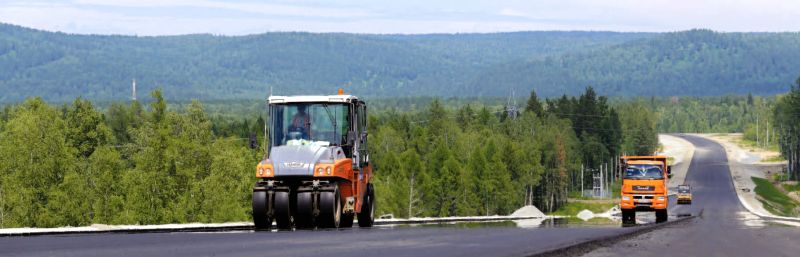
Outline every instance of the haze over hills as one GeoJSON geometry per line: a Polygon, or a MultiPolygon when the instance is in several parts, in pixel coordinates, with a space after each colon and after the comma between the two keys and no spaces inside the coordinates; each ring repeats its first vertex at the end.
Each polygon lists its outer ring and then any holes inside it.
{"type": "Polygon", "coordinates": [[[800,33],[717,33],[703,30],[669,33],[562,32],[529,32],[478,34],[382,35],[334,33],[269,33],[245,36],[196,35],[147,37],[97,35],[75,35],[34,30],[0,23],[0,102],[18,101],[31,96],[40,96],[50,101],[69,101],[78,96],[100,101],[129,99],[131,79],[136,79],[139,93],[160,87],[169,99],[184,100],[194,98],[205,100],[253,99],[266,97],[271,86],[276,94],[315,94],[333,92],[338,86],[359,95],[383,97],[418,96],[506,96],[512,89],[520,93],[535,89],[542,95],[578,94],[588,85],[594,86],[599,93],[613,95],[711,95],[729,93],[773,94],[786,91],[790,82],[800,75],[800,33]]]}

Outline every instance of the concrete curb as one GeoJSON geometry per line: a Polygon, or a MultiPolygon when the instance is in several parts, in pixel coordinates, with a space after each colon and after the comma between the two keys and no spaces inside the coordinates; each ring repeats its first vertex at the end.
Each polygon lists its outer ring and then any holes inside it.
{"type": "MultiPolygon", "coordinates": [[[[225,223],[207,224],[203,223],[181,224],[147,225],[96,225],[84,227],[42,228],[22,228],[0,229],[0,237],[52,235],[81,234],[122,233],[160,233],[183,232],[209,232],[254,230],[254,226],[252,222],[236,222],[234,223],[225,223]]],[[[455,217],[433,218],[391,219],[375,220],[375,225],[395,225],[418,224],[435,224],[459,222],[486,222],[559,218],[555,216],[478,216],[476,217],[455,217]]]]}

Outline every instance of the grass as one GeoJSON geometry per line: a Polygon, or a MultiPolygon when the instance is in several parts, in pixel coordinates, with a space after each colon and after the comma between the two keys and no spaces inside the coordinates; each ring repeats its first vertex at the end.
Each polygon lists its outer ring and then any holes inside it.
{"type": "Polygon", "coordinates": [[[766,162],[779,162],[787,160],[782,156],[780,155],[776,155],[778,156],[772,156],[761,161],[766,162]]]}
{"type": "Polygon", "coordinates": [[[763,144],[757,144],[757,142],[752,140],[744,139],[743,137],[738,140],[734,140],[740,147],[747,148],[755,148],[763,150],[772,151],[778,152],[780,150],[776,140],[771,143],[765,148],[763,144]]]}
{"type": "Polygon", "coordinates": [[[763,203],[765,209],[773,214],[787,216],[795,216],[796,212],[795,210],[798,206],[796,202],[784,194],[769,181],[763,178],[751,177],[751,178],[756,185],[755,192],[759,197],[759,201],[763,203]]]}
{"type": "Polygon", "coordinates": [[[781,185],[784,189],[785,191],[790,192],[796,191],[800,191],[800,184],[795,184],[793,185],[789,184],[785,184],[785,183],[781,185]]]}
{"type": "Polygon", "coordinates": [[[607,203],[607,200],[604,204],[603,202],[598,203],[576,202],[569,202],[557,210],[550,214],[552,215],[567,216],[573,216],[578,214],[581,210],[587,209],[595,213],[602,213],[606,211],[616,205],[616,203],[607,203]]]}

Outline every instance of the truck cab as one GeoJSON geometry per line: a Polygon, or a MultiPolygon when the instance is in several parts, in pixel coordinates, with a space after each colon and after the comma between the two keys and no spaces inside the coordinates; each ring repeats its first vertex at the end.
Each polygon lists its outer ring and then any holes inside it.
{"type": "Polygon", "coordinates": [[[668,197],[667,181],[671,176],[671,168],[667,163],[667,156],[624,156],[620,159],[621,167],[622,181],[620,207],[624,223],[635,223],[635,212],[656,212],[656,222],[663,222],[667,220],[668,197]]]}

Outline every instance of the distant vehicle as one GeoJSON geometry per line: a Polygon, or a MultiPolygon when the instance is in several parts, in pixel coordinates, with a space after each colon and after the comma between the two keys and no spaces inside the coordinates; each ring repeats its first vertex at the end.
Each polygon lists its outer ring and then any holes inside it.
{"type": "Polygon", "coordinates": [[[688,185],[679,185],[678,187],[677,200],[677,204],[691,204],[692,202],[692,198],[691,187],[688,185]]]}
{"type": "Polygon", "coordinates": [[[623,156],[620,160],[623,178],[621,190],[620,207],[622,214],[623,223],[635,223],[636,211],[656,212],[656,222],[663,222],[667,221],[668,214],[667,210],[668,206],[667,181],[671,176],[671,168],[667,163],[667,156],[623,156]]]}
{"type": "Polygon", "coordinates": [[[322,227],[327,228],[352,227],[356,214],[359,227],[371,227],[374,221],[375,193],[371,182],[372,172],[367,145],[367,110],[365,102],[352,95],[344,95],[340,88],[338,95],[304,96],[269,96],[269,154],[256,166],[256,176],[259,180],[253,189],[252,206],[252,216],[256,229],[270,229],[274,220],[279,229],[322,227]]]}

